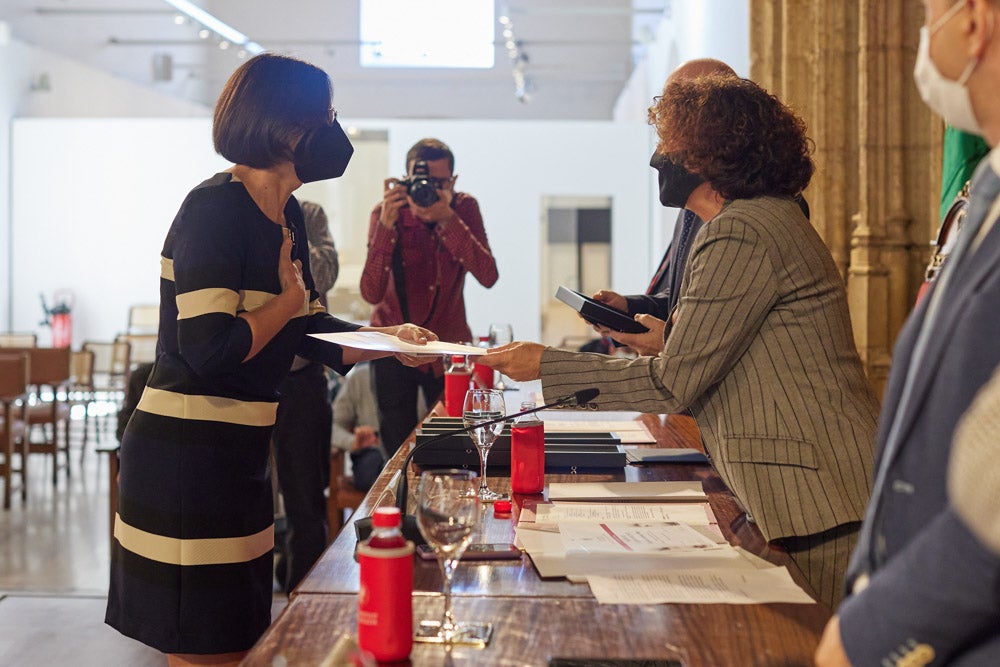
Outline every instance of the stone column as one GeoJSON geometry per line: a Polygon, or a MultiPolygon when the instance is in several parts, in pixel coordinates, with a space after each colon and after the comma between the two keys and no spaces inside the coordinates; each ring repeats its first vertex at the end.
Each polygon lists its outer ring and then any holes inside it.
{"type": "Polygon", "coordinates": [[[887,376],[893,342],[912,306],[928,253],[928,243],[937,230],[936,200],[940,187],[941,123],[932,119],[917,94],[911,78],[918,31],[923,19],[921,4],[905,0],[751,0],[751,76],[802,115],[815,145],[816,174],[805,194],[811,208],[811,222],[821,234],[846,280],[856,344],[873,385],[881,393],[887,376]]]}

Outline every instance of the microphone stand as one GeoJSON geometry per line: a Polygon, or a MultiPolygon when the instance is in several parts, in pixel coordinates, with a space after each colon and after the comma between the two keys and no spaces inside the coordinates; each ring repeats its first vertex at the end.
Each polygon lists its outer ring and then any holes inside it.
{"type": "MultiPolygon", "coordinates": [[[[478,428],[504,422],[522,416],[553,408],[572,407],[589,403],[599,395],[600,391],[592,387],[561,398],[551,403],[497,418],[481,422],[465,427],[444,432],[414,446],[404,460],[396,492],[396,505],[402,512],[402,532],[405,538],[412,541],[417,545],[427,544],[420,531],[414,515],[405,514],[408,497],[408,482],[407,471],[414,454],[427,446],[441,441],[452,436],[470,432],[478,428]]],[[[356,520],[354,524],[357,539],[360,543],[369,536],[372,529],[372,520],[370,516],[356,520]]]]}

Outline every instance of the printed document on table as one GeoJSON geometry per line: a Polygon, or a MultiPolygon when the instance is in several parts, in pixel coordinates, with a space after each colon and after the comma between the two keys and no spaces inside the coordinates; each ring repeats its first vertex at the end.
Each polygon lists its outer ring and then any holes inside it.
{"type": "MultiPolygon", "coordinates": [[[[647,504],[617,503],[598,504],[594,503],[551,503],[535,505],[533,520],[539,523],[558,523],[582,521],[598,522],[605,521],[650,521],[673,522],[706,526],[717,522],[708,503],[651,503],[647,504]]],[[[526,518],[522,509],[522,522],[526,518]]]]}
{"type": "Polygon", "coordinates": [[[443,355],[458,354],[470,356],[483,356],[484,348],[468,345],[435,341],[428,342],[424,345],[415,344],[381,332],[371,331],[354,331],[335,333],[321,333],[309,334],[313,337],[345,347],[378,351],[399,352],[416,355],[443,355]]]}
{"type": "Polygon", "coordinates": [[[745,569],[675,570],[615,575],[593,575],[586,577],[594,595],[601,604],[661,604],[665,603],[722,604],[755,604],[783,602],[809,604],[815,602],[793,581],[785,566],[763,569],[745,569]]]}
{"type": "Polygon", "coordinates": [[[562,500],[569,501],[638,501],[652,502],[671,501],[701,501],[708,500],[700,481],[644,482],[596,482],[552,483],[548,484],[548,497],[550,501],[562,500]]]}
{"type": "Polygon", "coordinates": [[[755,565],[746,559],[736,550],[725,545],[720,549],[655,552],[637,552],[625,556],[621,553],[566,553],[558,527],[553,524],[520,524],[515,529],[517,542],[527,551],[541,578],[565,577],[577,582],[588,575],[654,572],[669,568],[679,570],[720,568],[746,570],[756,569],[755,565]]]}
{"type": "Polygon", "coordinates": [[[606,553],[626,555],[644,553],[666,553],[674,551],[711,550],[722,548],[719,544],[686,524],[663,522],[608,522],[602,523],[580,522],[567,522],[559,525],[563,547],[567,555],[606,553]]]}

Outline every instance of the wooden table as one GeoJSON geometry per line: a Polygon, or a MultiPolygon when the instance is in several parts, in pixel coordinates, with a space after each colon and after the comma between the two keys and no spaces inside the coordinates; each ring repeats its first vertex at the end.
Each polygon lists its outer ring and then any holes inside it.
{"type": "MultiPolygon", "coordinates": [[[[812,655],[829,612],[823,605],[770,604],[758,605],[599,605],[586,584],[573,584],[564,579],[540,579],[527,555],[516,561],[464,562],[456,571],[453,588],[455,616],[460,620],[492,621],[496,629],[487,649],[453,648],[450,658],[457,665],[545,665],[550,657],[674,658],[687,667],[737,665],[812,665],[812,655]]],[[[390,462],[349,523],[296,590],[288,606],[251,651],[244,665],[319,665],[342,634],[355,631],[359,570],[352,556],[355,544],[353,519],[369,515],[375,507],[395,502],[388,483],[401,465],[405,452],[403,447],[390,462]]],[[[701,480],[723,532],[730,542],[787,567],[801,584],[805,580],[784,553],[770,548],[709,465],[662,464],[650,466],[628,466],[622,471],[600,474],[546,475],[546,482],[701,480]]],[[[441,577],[436,561],[414,560],[414,619],[437,618],[442,610],[441,577]]],[[[641,417],[662,447],[701,447],[694,421],[686,416],[641,417]]],[[[512,542],[514,520],[495,518],[488,507],[477,541],[512,542]]],[[[415,644],[410,664],[447,664],[444,647],[415,644]]],[[[509,492],[509,478],[489,476],[491,488],[509,492]]],[[[526,500],[542,500],[541,496],[514,496],[515,513],[526,500]]],[[[417,480],[411,470],[409,508],[413,508],[417,480]]]]}

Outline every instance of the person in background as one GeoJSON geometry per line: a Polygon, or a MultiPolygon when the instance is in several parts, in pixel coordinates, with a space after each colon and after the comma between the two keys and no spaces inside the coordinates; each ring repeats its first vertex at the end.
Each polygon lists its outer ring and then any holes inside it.
{"type": "MultiPolygon", "coordinates": [[[[296,354],[343,372],[350,365],[381,354],[340,347],[311,337],[309,333],[354,331],[362,328],[326,314],[313,283],[301,209],[292,194],[302,183],[339,177],[354,151],[333,110],[331,81],[324,71],[300,60],[264,52],[244,62],[229,78],[216,105],[213,123],[214,149],[235,166],[204,181],[187,195],[170,227],[160,256],[161,313],[155,366],[122,438],[118,510],[115,520],[106,622],[124,634],[166,653],[168,665],[237,665],[271,622],[274,514],[269,467],[271,437],[278,401],[278,389],[296,354]]],[[[436,338],[431,331],[409,324],[375,329],[419,344],[436,338]]],[[[425,358],[400,355],[401,362],[417,364],[425,358]]]]}
{"type": "MultiPolygon", "coordinates": [[[[684,208],[684,192],[671,188],[670,171],[672,164],[655,151],[649,163],[658,173],[660,203],[665,207],[679,208],[672,239],[644,295],[624,296],[610,290],[600,290],[591,297],[633,317],[641,313],[649,314],[668,323],[679,298],[684,270],[693,241],[704,223],[695,213],[684,208]]],[[[692,60],[678,66],[671,75],[674,80],[691,79],[710,74],[737,76],[734,70],[727,64],[718,60],[705,58],[692,60]]],[[[615,338],[617,333],[603,326],[595,324],[593,328],[604,336],[615,338]]]]}
{"type": "MultiPolygon", "coordinates": [[[[913,75],[923,101],[953,127],[983,137],[991,149],[971,178],[969,203],[962,230],[943,268],[900,332],[895,345],[879,427],[874,490],[846,578],[849,594],[828,624],[816,654],[816,662],[823,667],[849,665],[1000,665],[1000,556],[972,532],[948,498],[947,479],[959,422],[1000,364],[1000,228],[1000,105],[996,104],[1000,80],[1000,0],[924,0],[925,16],[913,75]]],[[[984,478],[995,476],[996,460],[978,473],[984,478]]]]}
{"type": "Polygon", "coordinates": [[[600,390],[599,409],[678,413],[688,409],[696,420],[712,464],[764,536],[797,564],[819,600],[834,607],[842,592],[842,578],[868,498],[878,405],[855,347],[844,283],[829,250],[806,218],[797,200],[814,172],[804,123],[777,99],[749,80],[712,75],[689,80],[670,78],[648,114],[659,135],[658,151],[672,166],[665,187],[705,221],[690,251],[673,327],[664,341],[664,322],[645,314],[636,318],[651,330],[643,334],[615,334],[643,355],[633,361],[559,350],[521,341],[493,350],[478,360],[517,380],[541,378],[544,395],[558,396],[593,387],[600,390]]]}
{"type": "MultiPolygon", "coordinates": [[[[276,472],[284,507],[285,527],[276,562],[276,576],[282,590],[288,593],[294,589],[320,556],[327,545],[326,504],[325,492],[329,482],[329,459],[332,422],[332,410],[329,396],[327,368],[322,364],[296,355],[289,372],[279,386],[279,400],[272,438],[276,472]]],[[[326,294],[335,284],[339,271],[339,258],[324,209],[315,202],[304,201],[300,203],[305,223],[310,269],[320,303],[326,308],[326,294]]]]}
{"type": "MultiPolygon", "coordinates": [[[[359,288],[364,299],[375,306],[370,320],[373,326],[390,326],[410,320],[434,332],[444,342],[471,342],[472,336],[466,317],[463,292],[467,272],[488,289],[496,282],[498,275],[476,199],[467,193],[456,191],[455,158],[447,144],[429,137],[413,144],[406,156],[407,181],[391,178],[384,180],[384,197],[371,214],[368,241],[368,253],[359,288]],[[406,183],[429,186],[420,189],[417,202],[410,194],[416,191],[406,183]]],[[[444,388],[442,361],[411,369],[387,358],[373,364],[381,441],[391,457],[418,423],[418,391],[422,391],[427,405],[433,405],[444,388]]]]}
{"type": "Polygon", "coordinates": [[[334,420],[332,441],[333,446],[350,454],[354,487],[362,492],[370,489],[385,464],[387,457],[378,432],[378,419],[370,363],[363,363],[355,366],[345,377],[333,405],[334,420]]]}

